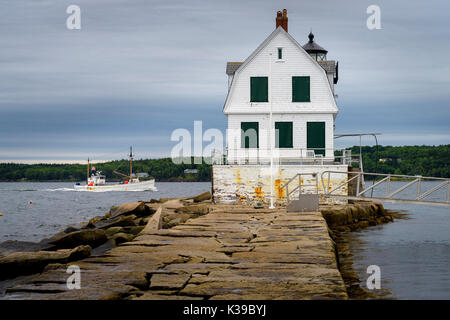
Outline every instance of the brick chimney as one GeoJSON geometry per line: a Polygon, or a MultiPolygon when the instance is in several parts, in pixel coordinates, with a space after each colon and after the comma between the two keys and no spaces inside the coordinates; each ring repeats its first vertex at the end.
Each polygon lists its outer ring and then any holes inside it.
{"type": "Polygon", "coordinates": [[[277,29],[280,25],[287,33],[288,31],[288,25],[287,10],[283,8],[283,12],[279,11],[277,12],[276,23],[276,27],[277,29]]]}

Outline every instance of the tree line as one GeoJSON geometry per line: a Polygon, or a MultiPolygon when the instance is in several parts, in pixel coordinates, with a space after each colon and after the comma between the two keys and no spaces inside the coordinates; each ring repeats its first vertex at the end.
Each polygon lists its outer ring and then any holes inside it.
{"type": "MultiPolygon", "coordinates": [[[[85,181],[87,174],[87,166],[80,164],[26,164],[4,163],[0,165],[0,181],[85,181]]],[[[160,159],[153,159],[137,160],[133,161],[133,173],[148,173],[150,178],[154,178],[159,181],[211,181],[211,166],[203,162],[202,164],[174,164],[170,158],[162,158],[160,159]],[[184,173],[185,169],[197,169],[197,173],[184,173]]],[[[90,166],[95,166],[96,170],[106,175],[108,181],[115,181],[127,179],[113,171],[116,171],[129,176],[129,161],[124,159],[100,163],[94,163],[90,166]]]]}
{"type": "MultiPolygon", "coordinates": [[[[441,145],[439,146],[366,146],[362,147],[363,167],[365,172],[371,172],[410,175],[417,175],[450,178],[450,145],[441,145]]],[[[86,181],[87,165],[75,164],[33,164],[1,163],[0,168],[0,181],[86,181]]],[[[134,160],[133,165],[133,173],[147,173],[158,181],[211,181],[211,166],[205,163],[199,164],[176,164],[169,158],[161,158],[159,159],[152,159],[134,160]],[[197,169],[197,173],[186,173],[184,169],[197,169]]],[[[106,176],[108,181],[115,181],[125,179],[113,171],[118,171],[124,174],[129,174],[129,161],[125,159],[93,164],[97,170],[103,172],[106,176]]],[[[359,145],[351,148],[353,154],[359,154],[359,145]]],[[[353,164],[358,167],[358,162],[353,164]]]]}
{"type": "MultiPolygon", "coordinates": [[[[363,165],[364,172],[371,172],[388,174],[411,175],[419,175],[433,177],[450,178],[450,145],[441,145],[437,146],[366,146],[362,147],[363,165]]],[[[353,154],[359,154],[359,146],[355,146],[351,148],[353,154]]]]}

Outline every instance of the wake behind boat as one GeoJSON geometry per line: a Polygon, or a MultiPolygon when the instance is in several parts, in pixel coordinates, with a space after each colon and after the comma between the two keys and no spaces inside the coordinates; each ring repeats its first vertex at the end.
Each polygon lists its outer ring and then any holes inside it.
{"type": "Polygon", "coordinates": [[[88,158],[87,176],[86,185],[82,185],[78,183],[73,188],[78,191],[104,192],[109,191],[157,191],[157,188],[155,186],[155,180],[153,179],[141,181],[137,178],[133,178],[132,169],[132,162],[133,158],[132,149],[130,146],[130,172],[129,176],[120,173],[114,170],[114,172],[127,178],[128,179],[120,183],[112,183],[110,184],[106,183],[106,176],[100,171],[96,172],[95,167],[92,167],[92,172],[90,176],[89,175],[90,167],[89,160],[88,158]]]}

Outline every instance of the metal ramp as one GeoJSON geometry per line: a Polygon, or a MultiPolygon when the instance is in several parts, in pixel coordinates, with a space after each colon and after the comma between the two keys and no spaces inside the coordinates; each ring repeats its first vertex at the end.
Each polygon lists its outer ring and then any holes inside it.
{"type": "Polygon", "coordinates": [[[285,188],[286,192],[286,212],[311,212],[318,211],[319,207],[319,196],[318,192],[319,186],[318,181],[318,177],[317,173],[298,173],[283,185],[282,188],[285,188]]]}
{"type": "Polygon", "coordinates": [[[450,206],[450,179],[446,178],[442,178],[415,176],[387,174],[359,172],[348,172],[348,179],[334,188],[330,188],[329,182],[333,173],[343,174],[339,171],[324,171],[321,175],[321,182],[325,197],[343,198],[353,200],[365,200],[370,199],[379,201],[421,204],[446,206],[450,206]],[[335,194],[336,190],[341,190],[345,187],[348,191],[348,196],[335,194]],[[351,183],[356,186],[352,190],[350,187],[351,183]],[[414,186],[416,190],[411,190],[414,186]]]}

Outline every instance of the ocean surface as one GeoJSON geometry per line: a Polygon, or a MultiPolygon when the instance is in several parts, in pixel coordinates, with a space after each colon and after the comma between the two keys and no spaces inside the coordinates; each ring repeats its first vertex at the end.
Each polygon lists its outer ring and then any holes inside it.
{"type": "MultiPolygon", "coordinates": [[[[379,266],[381,271],[381,290],[388,289],[392,294],[386,298],[403,299],[450,299],[450,208],[425,205],[399,204],[384,203],[386,208],[394,210],[407,210],[407,219],[397,219],[394,223],[390,223],[368,228],[358,232],[349,233],[351,250],[354,255],[354,266],[363,287],[368,277],[367,268],[370,264],[379,266]]],[[[211,183],[191,183],[161,182],[157,184],[158,192],[112,192],[96,193],[72,191],[73,183],[0,183],[0,221],[0,242],[8,240],[37,241],[50,236],[69,225],[87,221],[94,216],[105,214],[111,206],[133,201],[164,197],[182,197],[194,195],[210,190],[211,183]]],[[[407,197],[409,192],[415,192],[415,188],[410,188],[401,193],[403,197],[407,197]]],[[[393,188],[403,183],[393,183],[393,188]]],[[[423,185],[425,190],[433,185],[423,185]]],[[[379,188],[374,194],[382,192],[379,188]]]]}
{"type": "Polygon", "coordinates": [[[196,195],[211,190],[211,184],[207,182],[183,182],[179,183],[167,182],[155,183],[158,191],[128,192],[98,192],[74,191],[72,182],[44,183],[30,183],[13,182],[9,183],[0,183],[0,213],[4,214],[0,218],[0,242],[8,240],[39,241],[43,238],[51,236],[69,225],[85,222],[95,216],[103,216],[111,207],[127,202],[132,202],[141,200],[148,201],[152,198],[158,199],[162,197],[183,197],[196,195]]]}
{"type": "MultiPolygon", "coordinates": [[[[384,298],[399,299],[450,299],[450,207],[384,202],[384,208],[399,211],[406,210],[406,219],[396,219],[394,223],[383,224],[367,228],[357,232],[348,233],[346,238],[350,240],[350,251],[353,255],[353,266],[361,281],[361,286],[367,288],[366,282],[370,274],[367,273],[367,266],[376,265],[380,267],[381,275],[381,291],[387,289],[392,293],[384,298]]],[[[429,196],[426,200],[445,200],[446,187],[429,196]]],[[[411,198],[416,194],[416,187],[412,186],[399,194],[401,198],[411,198]]],[[[421,187],[421,191],[429,190],[438,184],[433,182],[424,182],[421,187]]],[[[374,195],[384,195],[385,191],[383,185],[376,188],[374,195]]],[[[394,182],[391,186],[391,191],[405,184],[407,182],[394,182]]],[[[370,186],[370,181],[366,186],[370,186]]]]}

